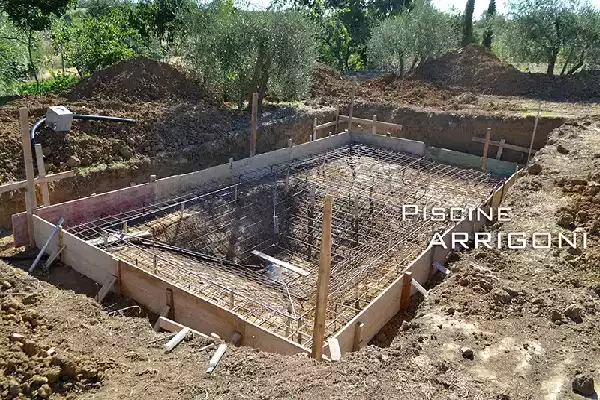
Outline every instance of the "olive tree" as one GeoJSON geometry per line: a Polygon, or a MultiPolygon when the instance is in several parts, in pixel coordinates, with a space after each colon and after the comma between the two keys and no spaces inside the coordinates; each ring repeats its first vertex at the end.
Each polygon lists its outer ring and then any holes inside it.
{"type": "Polygon", "coordinates": [[[509,19],[504,25],[503,42],[511,57],[517,61],[538,62],[547,63],[547,75],[554,75],[556,64],[563,61],[562,74],[574,73],[586,64],[592,64],[596,62],[600,47],[600,18],[598,10],[589,6],[580,6],[575,0],[517,0],[509,4],[509,19]]]}
{"type": "Polygon", "coordinates": [[[452,20],[451,16],[433,7],[429,1],[425,0],[414,1],[414,7],[409,11],[405,11],[399,15],[388,18],[374,28],[368,45],[370,62],[377,68],[393,70],[397,73],[402,74],[407,70],[406,66],[410,63],[408,70],[412,69],[420,62],[429,57],[436,57],[456,47],[460,39],[452,20]]]}
{"type": "Polygon", "coordinates": [[[252,92],[258,92],[260,103],[267,93],[275,97],[286,100],[301,98],[309,89],[312,71],[317,55],[316,32],[310,20],[297,11],[287,10],[277,12],[269,11],[249,11],[237,9],[229,3],[217,1],[206,6],[197,8],[184,16],[188,28],[184,45],[184,56],[201,79],[208,85],[221,90],[225,100],[237,100],[240,108],[245,100],[249,100],[252,92]]]}

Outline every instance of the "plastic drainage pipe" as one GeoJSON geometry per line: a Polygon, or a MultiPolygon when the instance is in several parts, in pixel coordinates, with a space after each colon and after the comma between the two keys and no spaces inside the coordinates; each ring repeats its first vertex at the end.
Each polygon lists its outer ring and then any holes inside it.
{"type": "MultiPolygon", "coordinates": [[[[133,119],[122,118],[106,116],[94,115],[89,115],[73,114],[73,119],[84,120],[94,120],[110,122],[132,123],[136,123],[137,121],[133,119]]],[[[34,147],[36,143],[35,139],[37,131],[40,127],[46,121],[46,117],[42,117],[40,120],[36,121],[30,130],[30,136],[32,148],[34,147]]]]}

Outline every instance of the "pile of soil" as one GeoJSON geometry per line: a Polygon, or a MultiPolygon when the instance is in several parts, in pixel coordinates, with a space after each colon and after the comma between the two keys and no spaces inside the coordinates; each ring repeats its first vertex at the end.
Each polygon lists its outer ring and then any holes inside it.
{"type": "Polygon", "coordinates": [[[512,66],[502,62],[490,51],[480,46],[474,45],[469,45],[454,52],[448,53],[436,59],[430,59],[420,64],[411,75],[415,78],[451,87],[455,86],[471,90],[479,90],[487,94],[504,95],[521,95],[527,93],[531,85],[529,74],[523,73],[512,66]]]}
{"type": "Polygon", "coordinates": [[[196,100],[206,100],[210,96],[199,86],[197,82],[171,65],[145,57],[138,57],[119,62],[84,79],[67,94],[67,98],[71,101],[94,98],[118,99],[124,101],[148,101],[163,100],[169,98],[196,100]]]}

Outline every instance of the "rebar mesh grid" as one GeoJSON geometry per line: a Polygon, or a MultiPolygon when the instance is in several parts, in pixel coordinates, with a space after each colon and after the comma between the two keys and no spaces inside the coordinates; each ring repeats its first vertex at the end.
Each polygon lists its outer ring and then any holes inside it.
{"type": "Polygon", "coordinates": [[[70,232],[85,240],[96,240],[118,232],[126,222],[129,231],[149,232],[153,239],[133,239],[106,243],[103,247],[117,257],[236,313],[256,324],[306,346],[311,345],[319,259],[323,199],[326,194],[334,196],[332,235],[333,242],[330,290],[325,335],[331,335],[348,322],[397,277],[410,261],[426,248],[433,234],[447,229],[453,222],[417,218],[403,219],[402,205],[413,204],[422,207],[464,208],[477,207],[503,180],[479,171],[444,164],[407,154],[354,144],[334,149],[305,159],[250,172],[233,178],[221,188],[207,192],[194,192],[149,206],[68,228],[70,232]],[[251,253],[254,249],[307,270],[310,275],[302,276],[289,270],[266,264],[251,253]]]}

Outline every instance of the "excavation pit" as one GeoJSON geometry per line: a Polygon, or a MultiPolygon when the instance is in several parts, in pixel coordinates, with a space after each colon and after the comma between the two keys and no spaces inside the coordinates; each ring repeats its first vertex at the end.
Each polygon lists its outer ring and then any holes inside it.
{"type": "MultiPolygon", "coordinates": [[[[351,133],[344,133],[291,148],[279,150],[184,176],[168,178],[113,193],[101,202],[105,210],[86,208],[84,217],[72,207],[52,212],[51,207],[45,210],[49,221],[70,212],[63,235],[92,251],[110,265],[108,273],[93,279],[100,282],[112,273],[120,283],[116,289],[143,303],[157,313],[165,306],[164,294],[155,295],[153,285],[177,288],[193,299],[199,308],[179,317],[176,298],[174,318],[199,330],[215,331],[223,336],[252,327],[254,341],[247,338],[245,343],[262,349],[291,353],[312,347],[324,197],[333,196],[331,275],[324,336],[338,338],[343,352],[356,347],[346,339],[359,317],[366,320],[376,307],[399,296],[398,283],[407,268],[416,268],[416,261],[427,259],[421,271],[416,271],[415,279],[423,284],[431,274],[431,261],[442,261],[447,254],[428,245],[435,232],[446,235],[458,228],[472,232],[478,228],[473,223],[403,218],[402,205],[413,204],[420,207],[471,208],[490,205],[499,190],[501,199],[506,181],[504,176],[441,161],[431,155],[449,154],[446,149],[426,149],[422,143],[402,139],[351,133]],[[130,268],[139,279],[138,287],[127,288],[130,268]],[[125,191],[131,191],[131,197],[124,201],[125,191]],[[270,340],[256,339],[258,332],[270,340]],[[285,345],[272,345],[273,340],[282,341],[285,345]]],[[[379,314],[359,339],[362,346],[390,319],[384,315],[398,310],[396,305],[379,314]]],[[[52,225],[43,220],[43,208],[34,220],[48,231],[52,225]]],[[[453,152],[452,159],[464,158],[469,166],[474,156],[453,152]]],[[[515,168],[507,162],[499,171],[515,168]]]]}

